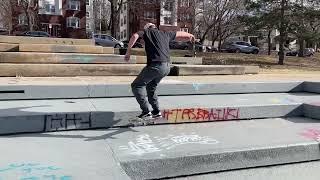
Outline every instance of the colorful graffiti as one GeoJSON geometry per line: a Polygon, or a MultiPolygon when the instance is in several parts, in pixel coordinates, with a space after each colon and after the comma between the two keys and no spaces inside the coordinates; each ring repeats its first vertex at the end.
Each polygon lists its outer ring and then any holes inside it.
{"type": "Polygon", "coordinates": [[[310,128],[305,130],[301,133],[299,134],[309,139],[316,140],[316,141],[320,141],[320,130],[318,129],[316,129],[310,128]]]}
{"type": "Polygon", "coordinates": [[[61,173],[62,168],[54,166],[49,165],[45,165],[38,163],[12,163],[0,168],[0,180],[18,179],[19,180],[72,180],[72,176],[66,175],[61,173]]]}
{"type": "Polygon", "coordinates": [[[209,109],[199,108],[187,108],[183,109],[179,109],[163,110],[163,117],[168,120],[168,122],[172,123],[183,122],[193,122],[206,121],[210,121],[227,120],[240,119],[240,109],[238,108],[213,108],[209,109]]]}

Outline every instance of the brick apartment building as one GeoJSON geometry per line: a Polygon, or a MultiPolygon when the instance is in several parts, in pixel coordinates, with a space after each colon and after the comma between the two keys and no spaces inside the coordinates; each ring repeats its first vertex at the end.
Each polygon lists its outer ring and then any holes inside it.
{"type": "MultiPolygon", "coordinates": [[[[36,1],[33,7],[37,15],[36,19],[38,28],[37,30],[48,32],[51,36],[55,37],[72,38],[86,38],[86,0],[36,0],[36,1]]],[[[16,9],[19,18],[13,18],[14,26],[14,33],[16,34],[28,30],[28,23],[26,14],[22,10],[19,6],[19,0],[18,1],[18,5],[16,9]]]]}
{"type": "Polygon", "coordinates": [[[195,13],[193,8],[192,0],[169,0],[165,1],[153,0],[136,0],[132,3],[128,3],[122,10],[120,14],[120,21],[129,21],[125,24],[121,23],[120,26],[119,36],[116,37],[122,40],[128,40],[132,34],[138,31],[143,30],[144,25],[148,22],[152,22],[158,26],[160,30],[171,31],[175,31],[179,30],[188,32],[192,33],[193,27],[193,17],[195,13]],[[122,20],[123,18],[127,18],[126,20],[122,20]],[[127,16],[123,14],[130,14],[127,16]]]}

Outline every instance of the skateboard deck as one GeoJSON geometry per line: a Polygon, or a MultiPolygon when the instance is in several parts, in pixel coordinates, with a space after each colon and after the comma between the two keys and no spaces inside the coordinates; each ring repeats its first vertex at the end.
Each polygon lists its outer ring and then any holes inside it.
{"type": "Polygon", "coordinates": [[[152,118],[153,117],[146,118],[142,118],[134,117],[136,118],[129,119],[129,125],[134,126],[145,126],[159,124],[163,124],[167,123],[167,120],[162,117],[152,118]]]}

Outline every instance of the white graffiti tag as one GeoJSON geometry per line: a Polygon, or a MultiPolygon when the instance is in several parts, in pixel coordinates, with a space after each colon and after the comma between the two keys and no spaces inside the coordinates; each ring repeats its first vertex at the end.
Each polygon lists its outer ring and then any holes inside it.
{"type": "Polygon", "coordinates": [[[138,136],[135,141],[132,141],[128,142],[128,146],[122,146],[118,147],[122,150],[126,150],[131,154],[138,155],[142,155],[148,153],[158,152],[163,150],[167,150],[183,145],[191,144],[212,145],[220,143],[216,140],[206,136],[200,136],[196,134],[193,133],[188,135],[187,134],[175,135],[169,135],[165,137],[153,137],[153,138],[146,134],[138,136]]]}

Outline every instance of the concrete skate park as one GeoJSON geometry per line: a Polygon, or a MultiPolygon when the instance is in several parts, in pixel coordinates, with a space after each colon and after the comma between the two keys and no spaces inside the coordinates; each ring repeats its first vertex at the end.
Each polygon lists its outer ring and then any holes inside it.
{"type": "Polygon", "coordinates": [[[2,154],[0,162],[0,180],[23,179],[90,179],[98,180],[109,179],[160,179],[164,178],[181,179],[268,179],[302,179],[307,176],[309,180],[319,178],[320,96],[320,81],[304,79],[279,80],[275,79],[241,80],[241,77],[258,73],[258,67],[234,66],[219,66],[207,66],[195,63],[202,61],[179,57],[179,63],[172,66],[187,74],[175,73],[162,81],[158,90],[163,115],[166,120],[152,126],[130,127],[127,120],[139,114],[140,110],[131,91],[130,80],[120,81],[129,75],[135,76],[143,65],[143,57],[133,57],[131,64],[120,63],[122,56],[113,54],[114,49],[101,50],[101,56],[98,52],[90,53],[100,59],[83,62],[83,57],[89,57],[87,47],[85,53],[74,51],[79,46],[96,47],[89,44],[76,45],[66,41],[54,47],[44,40],[39,43],[48,43],[43,52],[24,52],[20,42],[3,42],[0,35],[0,42],[15,49],[2,48],[0,55],[0,68],[3,67],[0,89],[0,147],[2,154]],[[219,81],[220,76],[213,76],[209,81],[187,80],[181,75],[201,77],[218,74],[233,74],[233,80],[219,81]],[[87,76],[91,74],[105,76],[94,80],[90,78],[48,78],[58,75],[65,76],[87,76]],[[64,70],[72,67],[78,70],[70,71],[64,70]],[[68,57],[73,57],[72,62],[67,62],[68,57]],[[109,72],[115,79],[107,78],[109,72]],[[29,78],[24,76],[38,76],[38,78],[29,78]],[[75,46],[68,49],[64,46],[75,46]],[[117,70],[120,66],[124,71],[117,70]],[[181,66],[181,61],[187,62],[181,66]],[[13,77],[17,75],[25,77],[13,77]]]}

